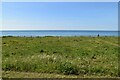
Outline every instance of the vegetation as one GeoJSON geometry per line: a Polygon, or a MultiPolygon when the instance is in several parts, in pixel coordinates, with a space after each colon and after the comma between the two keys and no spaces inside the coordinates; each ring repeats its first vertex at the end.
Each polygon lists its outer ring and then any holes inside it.
{"type": "MultiPolygon", "coordinates": [[[[2,42],[2,63],[3,77],[8,77],[6,72],[9,72],[9,74],[13,74],[11,72],[15,73],[22,72],[17,75],[24,73],[22,74],[30,73],[34,73],[54,75],[61,75],[58,77],[70,77],[69,75],[74,75],[72,76],[71,77],[80,77],[93,76],[98,77],[96,76],[103,77],[117,77],[118,75],[118,46],[119,48],[118,41],[118,37],[85,37],[83,36],[79,37],[73,36],[75,37],[54,37],[50,36],[42,37],[17,37],[7,36],[9,37],[4,36],[2,42]]],[[[42,75],[44,76],[31,76],[34,77],[50,77],[46,75],[42,75]]],[[[14,77],[14,75],[10,75],[9,77],[14,77]]]]}

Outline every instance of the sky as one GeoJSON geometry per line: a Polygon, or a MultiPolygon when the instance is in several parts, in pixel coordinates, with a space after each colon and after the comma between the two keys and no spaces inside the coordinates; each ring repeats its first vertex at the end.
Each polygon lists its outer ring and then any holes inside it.
{"type": "Polygon", "coordinates": [[[0,0],[3,2],[119,2],[119,0],[0,0]]]}
{"type": "Polygon", "coordinates": [[[5,30],[118,30],[118,3],[116,2],[3,2],[2,5],[2,21],[3,25],[2,29],[5,30]]]}

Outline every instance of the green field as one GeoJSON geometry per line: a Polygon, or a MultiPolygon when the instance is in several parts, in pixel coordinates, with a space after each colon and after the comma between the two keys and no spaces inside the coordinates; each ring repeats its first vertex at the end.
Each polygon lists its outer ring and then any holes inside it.
{"type": "Polygon", "coordinates": [[[61,78],[66,77],[72,78],[73,77],[77,78],[78,77],[118,77],[118,46],[119,48],[118,41],[118,37],[82,37],[84,36],[78,37],[54,37],[50,36],[42,37],[5,37],[5,35],[2,39],[2,76],[5,77],[40,77],[45,78],[49,77],[52,78],[57,77],[61,78]]]}

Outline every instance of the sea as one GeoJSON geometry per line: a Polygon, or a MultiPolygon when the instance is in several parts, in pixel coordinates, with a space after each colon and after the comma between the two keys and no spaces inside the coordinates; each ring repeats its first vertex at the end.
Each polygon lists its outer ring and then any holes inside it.
{"type": "Polygon", "coordinates": [[[118,36],[118,31],[106,31],[92,30],[4,30],[0,31],[0,34],[1,32],[0,36],[22,36],[20,37],[24,36],[28,37],[33,36],[33,37],[40,36],[97,36],[99,33],[99,36],[118,36]]]}

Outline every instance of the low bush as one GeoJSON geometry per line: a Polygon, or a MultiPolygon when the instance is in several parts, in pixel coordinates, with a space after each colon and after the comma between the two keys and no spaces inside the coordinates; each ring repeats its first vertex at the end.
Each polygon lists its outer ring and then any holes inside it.
{"type": "Polygon", "coordinates": [[[79,71],[78,67],[68,62],[66,62],[61,64],[60,64],[58,68],[58,70],[61,71],[59,72],[64,74],[67,75],[72,74],[77,75],[79,74],[78,70],[79,71]]]}

